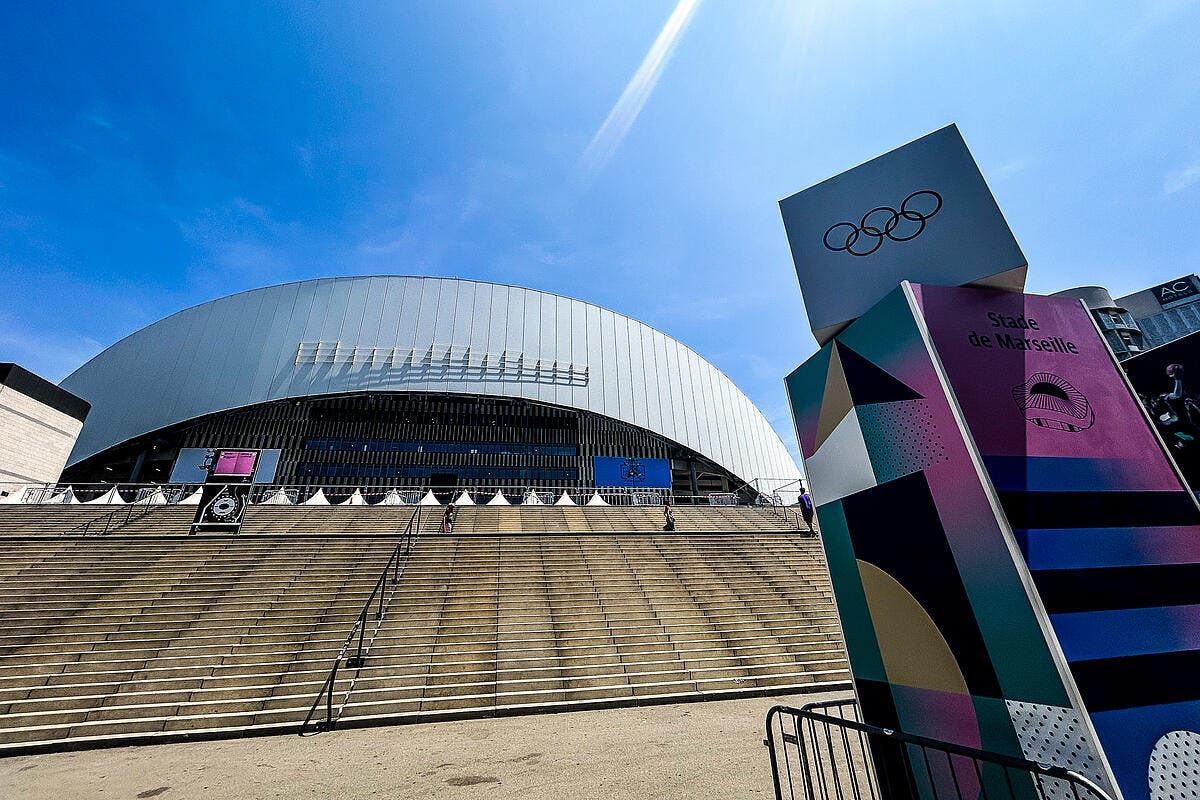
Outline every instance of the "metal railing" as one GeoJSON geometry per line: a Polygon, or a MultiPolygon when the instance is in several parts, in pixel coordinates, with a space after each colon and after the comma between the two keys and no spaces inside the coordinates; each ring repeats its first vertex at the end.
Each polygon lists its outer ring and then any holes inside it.
{"type": "Polygon", "coordinates": [[[1112,800],[1105,790],[1088,778],[1067,769],[871,725],[860,721],[855,700],[838,700],[795,707],[775,706],[767,713],[764,744],[768,747],[776,800],[971,800],[1112,800]]]}
{"type": "MultiPolygon", "coordinates": [[[[786,495],[760,493],[750,496],[743,491],[750,483],[733,492],[712,492],[694,495],[675,493],[671,490],[642,487],[601,487],[589,486],[561,487],[478,484],[453,487],[431,487],[427,485],[400,484],[388,486],[254,483],[247,489],[250,505],[364,505],[402,508],[429,502],[430,493],[439,505],[460,501],[464,493],[476,506],[494,503],[498,495],[509,505],[560,505],[565,495],[572,505],[583,506],[599,502],[612,506],[753,506],[782,519],[798,530],[806,530],[798,511],[786,503],[786,495]]],[[[201,484],[119,483],[115,484],[60,483],[56,484],[0,484],[0,505],[109,505],[123,509],[130,504],[199,504],[201,484]]],[[[125,511],[114,509],[112,520],[117,520],[125,511]]]]}
{"type": "MultiPolygon", "coordinates": [[[[779,502],[767,494],[751,498],[735,492],[710,492],[696,495],[678,494],[667,488],[574,486],[472,484],[449,487],[407,484],[364,486],[309,483],[304,484],[252,483],[248,492],[252,505],[280,503],[303,504],[320,491],[330,504],[344,504],[348,501],[370,505],[417,505],[432,492],[440,504],[458,500],[465,492],[473,503],[482,505],[500,495],[510,504],[558,504],[565,494],[574,505],[584,505],[597,497],[606,504],[626,506],[639,505],[761,505],[779,502]]],[[[149,494],[157,504],[197,503],[202,484],[142,483],[93,484],[83,483],[59,483],[55,484],[0,484],[0,505],[125,505],[138,502],[149,494]]]]}
{"type": "Polygon", "coordinates": [[[47,483],[35,484],[6,482],[0,484],[0,505],[126,505],[147,500],[153,504],[176,504],[200,491],[201,484],[167,483],[47,483]]]}
{"type": "Polygon", "coordinates": [[[801,477],[782,477],[778,478],[762,477],[755,477],[736,487],[734,491],[740,494],[747,490],[759,497],[778,498],[782,505],[791,506],[795,505],[799,499],[799,495],[805,491],[806,479],[801,477]]]}
{"type": "MultiPolygon", "coordinates": [[[[789,526],[802,531],[809,531],[808,526],[804,523],[803,518],[799,511],[784,504],[780,496],[776,495],[760,495],[757,499],[757,505],[767,509],[774,516],[785,522],[789,526]]],[[[812,532],[815,534],[815,528],[812,532]]]]}
{"type": "MultiPolygon", "coordinates": [[[[347,668],[358,670],[365,666],[370,647],[381,626],[387,604],[403,576],[415,539],[419,535],[423,506],[417,506],[410,517],[406,526],[349,633],[334,660],[329,674],[298,732],[301,736],[331,730],[335,727],[341,708],[335,714],[333,702],[338,672],[344,662],[347,668]],[[375,625],[370,642],[366,638],[366,630],[373,606],[375,625]],[[324,719],[313,720],[323,704],[325,713],[324,719]],[[357,642],[353,655],[349,655],[356,638],[357,642]],[[391,593],[387,591],[390,576],[391,593]]],[[[353,687],[353,681],[344,694],[347,699],[353,687]]]]}
{"type": "Polygon", "coordinates": [[[119,507],[96,518],[92,519],[65,531],[64,535],[86,536],[90,534],[103,535],[119,529],[132,522],[143,518],[165,504],[154,501],[154,495],[148,495],[127,505],[119,507]]]}

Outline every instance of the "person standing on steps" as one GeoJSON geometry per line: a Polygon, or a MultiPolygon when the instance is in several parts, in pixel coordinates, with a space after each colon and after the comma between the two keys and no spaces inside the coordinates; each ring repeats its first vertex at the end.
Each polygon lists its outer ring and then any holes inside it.
{"type": "Polygon", "coordinates": [[[802,516],[810,534],[815,534],[816,532],[813,526],[813,521],[814,511],[812,499],[806,488],[799,496],[799,503],[802,516]]]}
{"type": "Polygon", "coordinates": [[[453,503],[449,503],[444,511],[442,523],[442,531],[444,534],[448,534],[452,533],[456,514],[456,510],[453,503]]]}
{"type": "Polygon", "coordinates": [[[664,502],[663,506],[664,520],[663,531],[675,531],[675,518],[671,507],[669,497],[664,502]]]}

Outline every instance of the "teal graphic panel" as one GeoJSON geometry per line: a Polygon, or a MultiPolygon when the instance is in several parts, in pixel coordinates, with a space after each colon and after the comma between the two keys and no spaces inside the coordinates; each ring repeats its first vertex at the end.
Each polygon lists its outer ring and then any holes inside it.
{"type": "MultiPolygon", "coordinates": [[[[842,331],[785,380],[845,634],[856,691],[867,722],[1019,757],[1029,757],[1030,708],[1055,719],[1076,715],[1066,673],[1055,656],[1049,629],[1039,618],[1026,586],[1028,575],[1015,544],[991,500],[986,476],[979,469],[923,336],[914,307],[902,285],[842,331]]],[[[1090,743],[1084,745],[1092,764],[1069,764],[1103,783],[1105,777],[1090,743]]],[[[970,790],[975,777],[958,775],[970,790]]],[[[919,792],[932,797],[933,786],[919,792]]]]}

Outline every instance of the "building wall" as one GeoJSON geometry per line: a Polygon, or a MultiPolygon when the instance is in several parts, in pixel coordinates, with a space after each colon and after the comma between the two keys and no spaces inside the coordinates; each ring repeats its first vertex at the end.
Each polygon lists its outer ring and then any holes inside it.
{"type": "Polygon", "coordinates": [[[47,483],[57,481],[61,473],[82,426],[81,421],[10,386],[0,384],[0,483],[47,483]]]}
{"type": "Polygon", "coordinates": [[[800,475],[785,446],[756,407],[725,375],[683,344],[633,319],[584,302],[518,287],[454,279],[393,276],[316,279],[244,292],[181,311],[114,344],[64,380],[62,386],[89,401],[94,408],[70,458],[72,464],[131,438],[202,415],[272,400],[341,393],[412,391],[515,397],[597,413],[653,432],[711,459],[745,481],[756,477],[793,478],[800,475]]]}
{"type": "Polygon", "coordinates": [[[1096,286],[1083,286],[1056,292],[1053,296],[1076,298],[1083,301],[1096,321],[1105,339],[1118,359],[1126,359],[1143,351],[1146,347],[1142,333],[1129,311],[1112,298],[1107,289],[1096,286]]]}
{"type": "Polygon", "coordinates": [[[1193,332],[1200,331],[1200,303],[1192,302],[1171,309],[1163,310],[1156,314],[1137,320],[1143,334],[1147,349],[1171,342],[1193,332]]]}
{"type": "Polygon", "coordinates": [[[276,401],[209,415],[133,439],[74,465],[63,474],[64,483],[167,482],[182,448],[268,449],[280,452],[272,483],[322,486],[393,487],[459,486],[550,487],[566,488],[598,485],[594,469],[596,457],[658,459],[671,464],[671,489],[681,495],[731,491],[742,483],[709,461],[661,437],[610,418],[584,411],[544,405],[521,399],[421,393],[368,394],[276,401]]]}
{"type": "Polygon", "coordinates": [[[1156,347],[1175,340],[1200,329],[1200,276],[1188,275],[1166,283],[1119,298],[1116,302],[1127,309],[1143,334],[1145,349],[1156,347]]]}

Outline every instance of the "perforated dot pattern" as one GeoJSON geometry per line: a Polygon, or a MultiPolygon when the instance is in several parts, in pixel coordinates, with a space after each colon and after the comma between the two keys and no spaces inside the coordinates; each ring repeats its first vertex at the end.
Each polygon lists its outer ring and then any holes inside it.
{"type": "MultiPolygon", "coordinates": [[[[1028,759],[1039,763],[1063,767],[1083,775],[1107,790],[1109,785],[1102,772],[1097,751],[1077,712],[1071,708],[1012,701],[1005,701],[1024,755],[1028,759]]],[[[1071,788],[1061,781],[1049,780],[1044,785],[1045,796],[1050,800],[1073,798],[1071,788]]]]}
{"type": "Polygon", "coordinates": [[[1187,800],[1200,797],[1200,733],[1184,730],[1178,730],[1168,733],[1159,739],[1152,751],[1148,769],[1149,794],[1152,800],[1187,800]]]}
{"type": "Polygon", "coordinates": [[[854,409],[859,419],[869,457],[878,482],[883,483],[914,473],[945,460],[945,447],[926,400],[907,400],[858,406],[854,409]]]}

